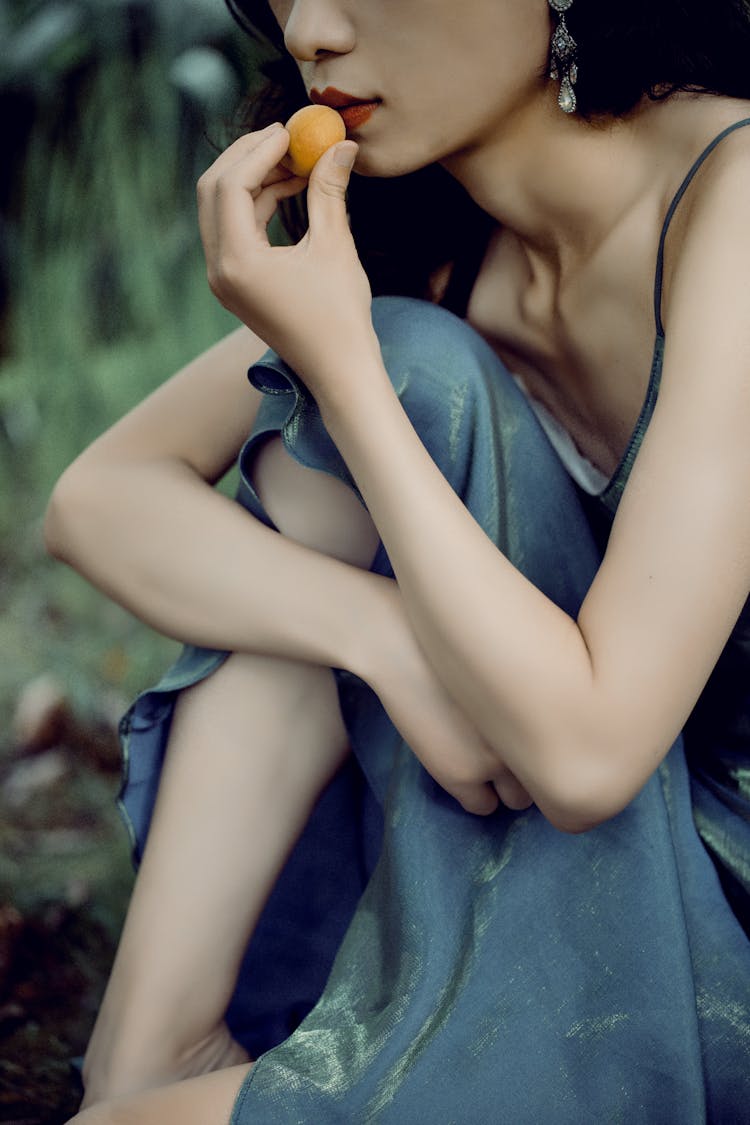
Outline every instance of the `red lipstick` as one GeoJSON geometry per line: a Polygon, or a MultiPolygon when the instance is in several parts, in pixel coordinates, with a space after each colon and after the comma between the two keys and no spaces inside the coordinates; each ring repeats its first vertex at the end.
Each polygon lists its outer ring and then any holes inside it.
{"type": "Polygon", "coordinates": [[[325,105],[338,111],[344,121],[347,131],[353,131],[365,124],[380,104],[380,99],[374,99],[360,98],[329,86],[321,92],[314,88],[310,91],[310,100],[315,104],[325,105]]]}

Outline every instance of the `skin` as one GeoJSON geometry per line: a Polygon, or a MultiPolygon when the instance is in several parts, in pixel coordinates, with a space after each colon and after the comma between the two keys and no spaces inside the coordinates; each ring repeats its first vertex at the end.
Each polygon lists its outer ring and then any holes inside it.
{"type": "Polygon", "coordinates": [[[386,176],[399,174],[444,158],[457,144],[475,149],[483,145],[538,94],[540,77],[545,71],[549,42],[549,21],[546,0],[519,5],[486,0],[472,0],[470,13],[460,4],[429,0],[379,0],[375,3],[290,3],[273,1],[270,6],[284,32],[287,48],[297,61],[307,89],[332,85],[359,98],[383,97],[383,105],[355,139],[368,141],[360,149],[356,171],[367,175],[386,176]],[[472,112],[467,116],[465,100],[455,92],[471,90],[472,112]],[[435,59],[450,60],[449,86],[444,67],[435,65],[435,59]],[[498,44],[513,44],[513,49],[505,51],[499,64],[498,44]]]}
{"type": "MultiPolygon", "coordinates": [[[[516,778],[508,803],[529,796],[561,830],[581,831],[616,814],[640,790],[681,730],[750,589],[750,518],[744,492],[750,469],[750,337],[747,290],[750,234],[745,215],[750,179],[750,139],[744,130],[727,139],[700,174],[678,214],[668,245],[663,312],[668,341],[658,404],[619,510],[606,557],[575,622],[544,598],[491,545],[427,458],[384,373],[369,314],[369,289],[349,234],[343,201],[349,171],[334,158],[354,149],[349,141],[321,159],[309,184],[310,233],[297,248],[270,248],[264,230],[279,198],[302,187],[277,169],[289,139],[282,128],[244,137],[219,158],[199,187],[200,221],[212,291],[247,327],[182,373],[101,440],[62,481],[47,521],[50,547],[143,617],[174,635],[232,649],[358,670],[375,688],[431,773],[471,811],[492,811],[496,789],[516,778]],[[205,487],[233,458],[258,405],[240,372],[269,342],[306,381],[361,491],[395,568],[397,586],[360,571],[367,527],[357,530],[355,554],[343,557],[294,527],[293,503],[276,482],[290,468],[273,442],[257,468],[281,514],[292,511],[288,538],[269,535],[205,487]],[[423,715],[410,701],[417,686],[448,708],[442,742],[419,736],[423,715]],[[279,618],[273,583],[287,596],[293,574],[300,610],[279,618]],[[146,533],[134,544],[121,528],[136,514],[146,533]],[[248,565],[269,577],[260,596],[247,580],[248,565]],[[348,624],[354,611],[373,626],[352,637],[348,624]],[[191,527],[169,515],[189,504],[191,527]]],[[[543,78],[550,24],[545,1],[477,0],[459,7],[447,0],[300,0],[272,5],[308,88],[332,86],[383,103],[357,135],[357,170],[372,176],[405,172],[439,159],[499,223],[469,305],[468,318],[570,431],[582,451],[605,472],[613,471],[636,420],[646,390],[654,332],[650,303],[656,244],[666,206],[696,154],[728,123],[750,114],[750,105],[730,99],[686,96],[643,106],[627,120],[596,128],[558,113],[553,86],[543,78]],[[472,97],[453,98],[435,58],[451,60],[451,89],[472,90],[472,97]]],[[[246,1067],[192,1080],[188,1108],[180,1085],[128,1104],[92,1106],[82,1121],[224,1121],[246,1067]]]]}

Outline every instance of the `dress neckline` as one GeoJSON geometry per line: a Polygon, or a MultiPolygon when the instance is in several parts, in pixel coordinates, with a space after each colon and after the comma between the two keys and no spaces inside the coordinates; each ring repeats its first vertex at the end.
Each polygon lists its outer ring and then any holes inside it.
{"type": "MultiPolygon", "coordinates": [[[[666,212],[658,243],[654,279],[653,298],[655,338],[649,379],[645,397],[637,420],[625,450],[612,475],[600,493],[592,493],[592,499],[600,504],[612,517],[615,513],[644,435],[654,410],[659,391],[665,346],[665,331],[662,319],[662,305],[665,251],[667,237],[674,216],[684,196],[701,167],[720,143],[733,132],[750,124],[750,116],[731,124],[716,135],[695,159],[674,195],[666,212]]],[[[472,237],[468,239],[461,255],[455,262],[444,295],[439,303],[462,318],[466,317],[470,296],[486,252],[489,240],[496,227],[494,220],[487,216],[487,222],[478,225],[472,237]]]]}

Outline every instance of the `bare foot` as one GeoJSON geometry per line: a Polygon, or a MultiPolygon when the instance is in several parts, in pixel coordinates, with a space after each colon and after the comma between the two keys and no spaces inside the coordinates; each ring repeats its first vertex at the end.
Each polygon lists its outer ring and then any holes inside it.
{"type": "Polygon", "coordinates": [[[142,1050],[136,1050],[135,1057],[110,1059],[105,1067],[87,1054],[83,1070],[85,1093],[80,1110],[125,1095],[138,1093],[241,1064],[252,1062],[251,1057],[232,1036],[226,1024],[222,1022],[212,1033],[193,1046],[174,1055],[166,1054],[151,1050],[145,1055],[142,1050]]]}

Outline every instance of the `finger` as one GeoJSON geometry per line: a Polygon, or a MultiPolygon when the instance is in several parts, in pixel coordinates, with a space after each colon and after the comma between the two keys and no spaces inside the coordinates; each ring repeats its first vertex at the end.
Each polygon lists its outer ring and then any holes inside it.
{"type": "Polygon", "coordinates": [[[281,164],[272,169],[261,185],[261,188],[265,188],[270,187],[279,183],[292,181],[296,184],[300,184],[307,187],[307,180],[294,175],[290,172],[281,164]]]}
{"type": "Polygon", "coordinates": [[[307,201],[311,240],[326,238],[349,229],[346,207],[346,194],[352,167],[359,148],[353,141],[344,141],[333,146],[323,154],[314,167],[309,181],[307,201]]]}
{"type": "Polygon", "coordinates": [[[269,185],[258,196],[255,200],[255,213],[256,223],[259,233],[267,239],[266,227],[278,209],[278,203],[283,199],[300,193],[307,187],[307,181],[302,177],[287,177],[269,185]]]}
{"type": "Polygon", "coordinates": [[[521,811],[532,806],[534,802],[529,793],[510,771],[506,771],[499,777],[495,778],[493,784],[496,792],[502,802],[506,807],[515,811],[521,811]]]}
{"type": "Polygon", "coordinates": [[[278,164],[288,145],[288,135],[281,125],[275,125],[256,133],[245,135],[224,151],[198,181],[197,190],[199,227],[207,257],[213,257],[218,251],[218,238],[219,218],[217,203],[219,196],[226,193],[234,185],[240,184],[239,190],[260,196],[264,181],[286,178],[286,173],[278,169],[278,164]]]}
{"type": "Polygon", "coordinates": [[[222,151],[206,171],[201,179],[211,181],[216,179],[235,164],[263,146],[270,137],[277,133],[285,132],[280,123],[276,122],[261,130],[244,134],[222,151]]]}
{"type": "Polygon", "coordinates": [[[490,783],[468,783],[466,784],[452,785],[450,789],[451,794],[467,812],[480,816],[486,816],[495,812],[499,805],[498,794],[490,783]]]}
{"type": "MultiPolygon", "coordinates": [[[[257,224],[256,209],[263,193],[262,185],[270,172],[278,163],[288,146],[288,135],[284,129],[269,133],[262,144],[251,150],[225,169],[217,178],[209,195],[207,224],[213,224],[215,249],[220,256],[225,251],[239,257],[259,242],[267,242],[262,224],[257,224]]],[[[274,196],[287,190],[280,181],[268,188],[274,196]]],[[[267,205],[263,210],[268,214],[267,205]]]]}

